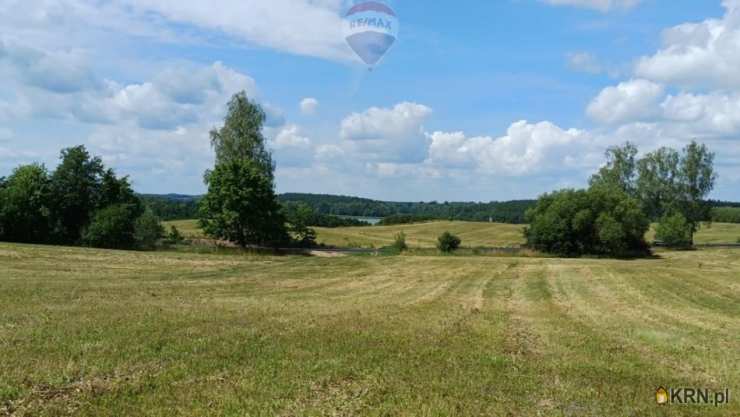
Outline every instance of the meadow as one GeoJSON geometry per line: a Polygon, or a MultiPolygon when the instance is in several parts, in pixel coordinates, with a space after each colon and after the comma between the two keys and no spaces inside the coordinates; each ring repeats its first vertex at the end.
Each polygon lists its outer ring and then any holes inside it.
{"type": "MultiPolygon", "coordinates": [[[[417,248],[435,248],[438,236],[447,230],[461,238],[463,247],[473,248],[480,247],[518,247],[524,243],[522,231],[525,226],[509,224],[454,221],[435,221],[404,225],[332,228],[315,228],[317,235],[317,242],[334,247],[377,248],[391,245],[397,233],[404,231],[409,246],[417,248]]],[[[720,223],[703,224],[695,238],[696,244],[734,244],[740,242],[740,224],[720,223]]],[[[167,227],[174,224],[187,238],[201,238],[205,237],[194,219],[166,222],[167,227]]],[[[655,232],[653,227],[646,236],[649,242],[654,240],[655,232]]]]}
{"type": "Polygon", "coordinates": [[[343,256],[335,258],[168,252],[127,252],[0,243],[0,416],[480,416],[740,416],[740,251],[727,249],[659,253],[659,258],[629,261],[468,256],[343,256]],[[660,386],[729,389],[735,396],[726,406],[656,405],[654,392],[660,386]]]}

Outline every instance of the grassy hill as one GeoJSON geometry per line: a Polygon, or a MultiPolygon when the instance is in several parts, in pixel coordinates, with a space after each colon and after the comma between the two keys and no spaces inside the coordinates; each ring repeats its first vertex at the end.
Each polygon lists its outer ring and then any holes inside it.
{"type": "Polygon", "coordinates": [[[139,415],[156,416],[248,415],[253,416],[499,416],[576,415],[593,416],[740,415],[740,400],[725,406],[656,406],[653,393],[658,385],[702,387],[740,392],[740,258],[737,251],[662,252],[663,259],[631,261],[480,257],[352,256],[335,258],[216,255],[171,252],[141,253],[0,243],[0,415],[65,416],[139,415]]]}
{"type": "MultiPolygon", "coordinates": [[[[509,247],[518,246],[524,243],[522,232],[524,226],[498,223],[463,222],[439,221],[406,225],[336,228],[317,228],[318,242],[337,247],[348,247],[377,248],[390,245],[393,241],[396,234],[401,231],[405,232],[407,236],[407,242],[411,247],[431,248],[435,246],[437,237],[445,231],[449,231],[460,236],[465,247],[509,247]]],[[[700,244],[713,243],[737,243],[740,238],[740,224],[720,223],[716,223],[702,227],[696,237],[696,243],[700,244]]],[[[166,222],[166,224],[176,225],[185,236],[192,237],[202,237],[202,233],[197,226],[197,222],[192,220],[166,222]]],[[[650,231],[647,237],[650,242],[654,239],[654,230],[650,231]]]]}

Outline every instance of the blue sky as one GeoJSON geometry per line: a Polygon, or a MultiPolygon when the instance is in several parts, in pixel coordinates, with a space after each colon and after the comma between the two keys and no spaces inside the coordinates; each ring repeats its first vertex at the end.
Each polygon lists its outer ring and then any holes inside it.
{"type": "Polygon", "coordinates": [[[470,0],[450,3],[397,0],[390,2],[402,23],[397,42],[376,69],[368,72],[344,42],[340,18],[351,4],[343,0],[222,0],[217,2],[149,0],[3,0],[0,5],[0,173],[5,176],[18,164],[39,160],[54,168],[60,148],[82,143],[122,174],[130,175],[138,192],[203,193],[202,172],[213,163],[207,132],[222,120],[227,99],[241,89],[263,105],[269,115],[265,133],[277,161],[277,191],[346,194],[393,200],[453,200],[480,201],[531,198],[557,187],[580,187],[603,162],[604,149],[630,139],[646,153],[661,146],[681,147],[695,137],[716,151],[720,180],[713,198],[740,200],[740,9],[740,0],[470,0]]]}

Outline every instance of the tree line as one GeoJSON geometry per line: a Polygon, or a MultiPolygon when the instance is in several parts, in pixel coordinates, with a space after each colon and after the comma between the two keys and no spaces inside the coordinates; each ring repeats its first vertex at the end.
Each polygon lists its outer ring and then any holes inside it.
{"type": "Polygon", "coordinates": [[[95,247],[117,249],[152,248],[163,232],[159,219],[146,209],[142,201],[133,191],[128,177],[118,177],[112,169],[106,168],[99,157],[91,156],[83,145],[62,150],[60,156],[60,165],[50,173],[44,165],[36,163],[17,167],[7,178],[0,179],[0,240],[27,243],[45,243],[63,245],[83,245],[95,247]]]}

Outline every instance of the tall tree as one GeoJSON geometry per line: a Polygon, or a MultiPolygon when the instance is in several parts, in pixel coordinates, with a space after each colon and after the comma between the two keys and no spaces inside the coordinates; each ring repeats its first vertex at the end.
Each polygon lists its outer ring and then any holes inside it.
{"type": "Polygon", "coordinates": [[[701,221],[710,218],[711,205],[705,200],[714,188],[718,176],[714,170],[715,154],[709,151],[706,145],[692,141],[683,151],[680,168],[680,196],[684,215],[693,227],[693,231],[696,232],[701,221]]]}
{"type": "Polygon", "coordinates": [[[98,202],[101,178],[104,174],[104,167],[100,158],[91,156],[83,145],[61,150],[61,162],[51,177],[51,186],[53,198],[52,205],[52,213],[54,224],[54,233],[56,242],[70,244],[79,243],[82,235],[83,229],[91,220],[94,212],[98,207],[98,202]]]}
{"type": "Polygon", "coordinates": [[[216,155],[215,168],[205,174],[205,181],[209,191],[200,202],[200,222],[205,231],[211,236],[232,241],[244,246],[251,244],[264,245],[275,245],[289,240],[283,215],[274,190],[274,167],[270,154],[266,148],[262,131],[265,115],[260,106],[248,99],[245,93],[241,92],[233,96],[228,106],[228,111],[223,127],[211,132],[211,142],[216,155]]]}
{"type": "Polygon", "coordinates": [[[679,174],[681,155],[673,149],[664,147],[646,155],[638,161],[637,195],[647,215],[653,220],[659,219],[667,212],[678,208],[676,205],[679,200],[679,174]]]}
{"type": "Polygon", "coordinates": [[[215,129],[210,132],[211,143],[216,155],[216,165],[237,160],[249,160],[254,161],[264,174],[272,180],[274,167],[271,155],[265,146],[265,140],[262,131],[266,116],[262,108],[256,103],[248,98],[245,92],[241,92],[234,95],[228,104],[228,111],[223,126],[219,129],[215,129]]]}
{"type": "Polygon", "coordinates": [[[594,174],[590,180],[590,185],[601,185],[614,186],[631,195],[634,195],[636,186],[635,182],[637,165],[636,158],[638,151],[634,144],[628,142],[621,146],[610,147],[605,153],[607,161],[606,165],[600,169],[598,173],[594,174]]]}
{"type": "Polygon", "coordinates": [[[49,202],[50,190],[48,173],[43,165],[34,164],[17,167],[0,188],[0,239],[10,241],[32,243],[42,243],[48,239],[49,225],[49,202]]]}

